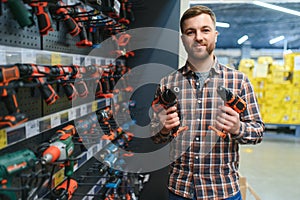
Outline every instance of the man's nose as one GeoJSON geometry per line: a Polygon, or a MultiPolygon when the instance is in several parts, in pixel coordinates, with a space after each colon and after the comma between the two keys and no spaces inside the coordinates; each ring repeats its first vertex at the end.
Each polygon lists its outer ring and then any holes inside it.
{"type": "Polygon", "coordinates": [[[203,40],[203,36],[201,32],[199,31],[197,31],[195,35],[195,40],[198,41],[202,41],[203,40]]]}

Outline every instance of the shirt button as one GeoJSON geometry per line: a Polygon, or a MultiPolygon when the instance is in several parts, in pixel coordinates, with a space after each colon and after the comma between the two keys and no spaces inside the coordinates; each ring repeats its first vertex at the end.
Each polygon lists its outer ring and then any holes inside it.
{"type": "Polygon", "coordinates": [[[199,84],[199,82],[196,82],[197,87],[199,84]]]}
{"type": "Polygon", "coordinates": [[[197,101],[200,105],[201,101],[199,98],[197,101]]]}
{"type": "Polygon", "coordinates": [[[198,121],[202,121],[198,118],[196,120],[198,121]]]}
{"type": "Polygon", "coordinates": [[[194,158],[198,160],[200,158],[197,156],[194,158]]]}
{"type": "Polygon", "coordinates": [[[196,140],[199,141],[199,137],[196,137],[196,140]]]}

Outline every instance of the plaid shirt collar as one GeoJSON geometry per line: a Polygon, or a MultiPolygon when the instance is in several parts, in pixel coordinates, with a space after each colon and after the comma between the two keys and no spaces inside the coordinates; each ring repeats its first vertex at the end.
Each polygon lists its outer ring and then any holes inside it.
{"type": "MultiPolygon", "coordinates": [[[[191,68],[191,65],[188,60],[185,64],[180,70],[183,76],[187,76],[188,77],[194,74],[194,72],[191,68]]],[[[215,59],[214,63],[211,69],[210,70],[210,75],[215,74],[220,74],[221,72],[220,68],[219,63],[216,57],[214,57],[215,59]]]]}

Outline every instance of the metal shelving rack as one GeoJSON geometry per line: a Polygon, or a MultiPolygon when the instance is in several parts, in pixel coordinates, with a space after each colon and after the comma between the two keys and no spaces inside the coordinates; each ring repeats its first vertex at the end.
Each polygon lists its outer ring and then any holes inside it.
{"type": "MultiPolygon", "coordinates": [[[[87,56],[92,49],[88,47],[86,48],[79,48],[75,46],[77,39],[65,34],[64,30],[50,32],[45,36],[40,36],[37,25],[30,27],[21,28],[13,18],[5,3],[2,3],[2,12],[0,18],[0,64],[28,63],[43,64],[47,65],[56,64],[80,64],[90,62],[100,64],[107,64],[116,62],[114,58],[107,58],[92,56],[87,56]]],[[[57,129],[67,123],[84,116],[111,105],[111,99],[96,99],[90,102],[75,106],[63,96],[53,105],[46,105],[41,98],[39,94],[32,95],[33,91],[29,88],[19,88],[17,92],[17,98],[21,111],[27,114],[29,121],[17,126],[13,127],[4,128],[0,130],[0,152],[2,155],[8,152],[13,152],[26,147],[34,147],[45,141],[49,135],[49,131],[57,129]]],[[[79,155],[80,159],[74,169],[74,173],[87,164],[93,157],[97,153],[103,148],[105,142],[91,146],[79,155]]],[[[0,100],[0,108],[5,116],[6,111],[4,104],[0,100]]],[[[87,194],[94,194],[98,191],[92,186],[87,194]]],[[[87,195],[84,199],[91,199],[87,195]]],[[[102,182],[101,178],[96,182],[102,182]]],[[[47,192],[43,195],[47,196],[47,192]]]]}

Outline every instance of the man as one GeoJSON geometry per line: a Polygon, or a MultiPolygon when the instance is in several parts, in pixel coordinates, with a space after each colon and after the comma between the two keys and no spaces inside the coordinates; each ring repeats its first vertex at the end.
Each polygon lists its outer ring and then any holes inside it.
{"type": "Polygon", "coordinates": [[[172,162],[170,169],[169,185],[168,185],[170,200],[202,199],[209,200],[221,199],[240,200],[241,196],[238,183],[239,149],[239,144],[256,144],[262,142],[264,124],[261,118],[252,85],[246,76],[237,70],[229,68],[219,63],[214,53],[218,33],[216,29],[216,17],[212,10],[204,6],[195,6],[188,9],[181,18],[180,25],[182,34],[181,38],[188,56],[186,64],[182,68],[162,79],[156,96],[168,88],[177,95],[177,105],[166,108],[165,112],[154,113],[151,125],[154,141],[158,143],[163,142],[171,142],[171,155],[172,162]],[[226,88],[234,94],[239,95],[247,104],[246,110],[240,113],[225,104],[216,89],[220,86],[226,88]],[[209,128],[212,126],[226,134],[226,138],[221,137],[209,128]],[[174,135],[172,130],[180,125],[189,129],[182,129],[178,135],[174,135]]]}

